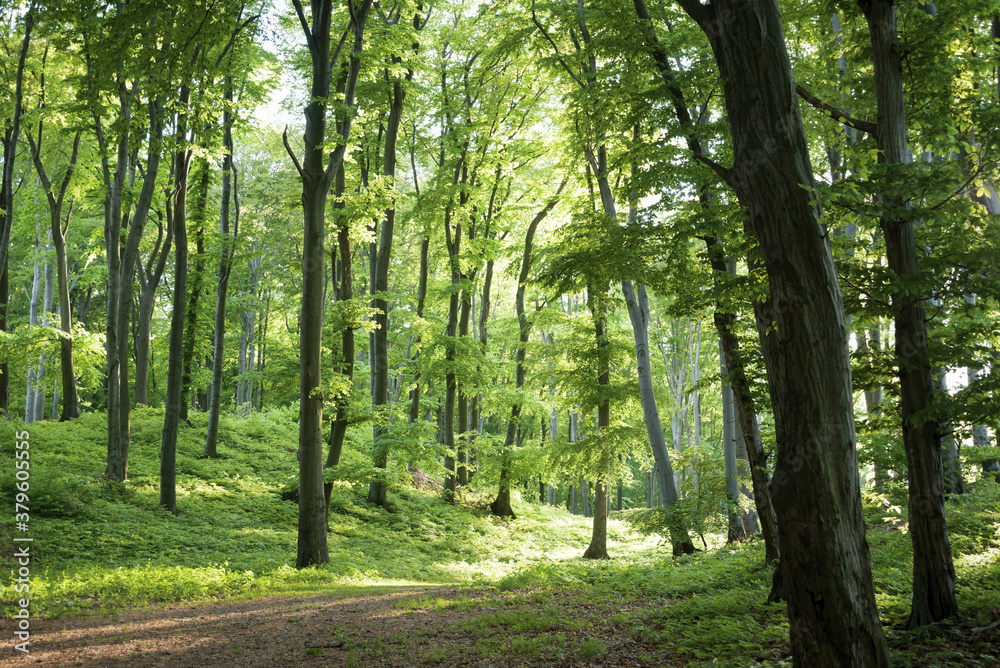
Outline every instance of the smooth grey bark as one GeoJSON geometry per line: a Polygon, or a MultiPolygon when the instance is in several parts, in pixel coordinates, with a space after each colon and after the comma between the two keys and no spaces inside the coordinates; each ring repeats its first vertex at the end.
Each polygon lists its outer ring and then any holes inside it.
{"type": "MultiPolygon", "coordinates": [[[[770,483],[755,402],[751,392],[743,361],[743,352],[735,332],[736,315],[717,302],[713,319],[726,358],[727,378],[733,394],[737,425],[736,434],[743,439],[744,451],[747,456],[752,484],[754,505],[765,542],[765,563],[769,564],[778,560],[780,556],[780,542],[776,515],[771,496],[770,483]]],[[[710,237],[705,239],[714,276],[717,281],[723,276],[735,273],[734,262],[721,257],[722,248],[717,238],[710,237]]],[[[766,333],[770,323],[757,322],[761,344],[772,356],[779,353],[772,336],[766,333]]],[[[755,315],[767,316],[771,309],[764,303],[754,303],[755,315]]],[[[780,600],[781,593],[776,587],[771,593],[771,600],[780,600]]]]}
{"type": "Polygon", "coordinates": [[[722,78],[734,152],[733,168],[714,167],[735,191],[746,213],[746,226],[756,236],[768,277],[775,340],[764,348],[778,444],[773,485],[794,666],[889,666],[890,660],[876,606],[862,511],[855,442],[849,352],[837,276],[827,235],[818,223],[819,210],[810,203],[813,176],[776,0],[715,0],[708,6],[694,0],[677,0],[707,35],[722,78]]]}
{"type": "Polygon", "coordinates": [[[258,253],[258,243],[255,239],[252,243],[252,255],[248,262],[246,282],[244,286],[244,294],[249,296],[248,305],[241,311],[240,318],[241,331],[239,345],[235,403],[238,412],[252,413],[254,409],[254,393],[257,383],[253,374],[258,366],[257,354],[258,350],[257,330],[258,312],[263,306],[264,289],[261,285],[263,276],[263,258],[258,253]]]}
{"type": "Polygon", "coordinates": [[[736,455],[736,425],[734,401],[732,389],[727,378],[728,372],[725,361],[725,354],[720,341],[720,369],[722,380],[721,389],[724,472],[726,485],[726,493],[730,505],[727,509],[727,542],[740,542],[748,539],[748,531],[741,521],[738,510],[740,498],[739,482],[737,474],[736,455]]]}
{"type": "MultiPolygon", "coordinates": [[[[736,319],[731,310],[717,302],[713,319],[727,360],[739,428],[745,437],[753,487],[753,496],[766,546],[766,564],[778,560],[779,552],[777,527],[768,487],[769,479],[754,404],[747,385],[738,340],[732,330],[736,319]]],[[[696,159],[703,159],[704,153],[685,96],[678,84],[667,53],[659,41],[651,24],[651,17],[643,0],[632,0],[637,16],[643,21],[640,27],[651,46],[652,55],[670,96],[675,115],[685,137],[686,144],[696,159]]],[[[721,252],[721,241],[714,236],[702,237],[707,246],[709,261],[713,270],[713,279],[718,287],[719,277],[730,273],[727,261],[721,252]]],[[[711,208],[712,198],[705,184],[699,184],[698,195],[701,207],[707,211],[711,208]]]]}
{"type": "MultiPolygon", "coordinates": [[[[39,256],[41,250],[38,226],[36,222],[36,233],[34,245],[32,282],[29,304],[29,327],[34,328],[40,325],[39,315],[42,289],[42,267],[39,256]]],[[[26,391],[24,420],[25,424],[30,424],[36,421],[35,414],[36,405],[35,398],[37,387],[41,381],[37,374],[35,360],[29,360],[26,375],[26,391]]]]}
{"type": "MultiPolygon", "coordinates": [[[[47,326],[51,325],[51,319],[54,291],[54,270],[51,260],[47,259],[44,268],[44,284],[41,317],[41,324],[47,326]]],[[[46,383],[45,378],[48,358],[48,354],[44,353],[39,357],[36,390],[34,399],[35,403],[34,414],[36,420],[45,420],[46,383]]],[[[51,250],[52,245],[50,232],[46,249],[51,250]]]]}
{"type": "Polygon", "coordinates": [[[729,380],[730,376],[721,337],[719,341],[720,371],[722,379],[723,429],[725,468],[727,495],[734,506],[728,512],[728,542],[743,541],[758,532],[758,513],[752,508],[746,508],[741,512],[738,504],[743,496],[754,502],[754,494],[740,480],[750,475],[747,442],[737,415],[735,394],[729,380]]]}
{"type": "MultiPolygon", "coordinates": [[[[622,289],[633,330],[636,354],[638,383],[647,437],[654,457],[656,481],[659,492],[659,506],[672,507],[679,499],[674,480],[674,474],[659,415],[651,373],[648,338],[649,313],[648,300],[644,283],[640,284],[637,293],[630,280],[622,281],[622,289]]],[[[694,547],[688,536],[682,518],[678,517],[671,521],[670,530],[675,553],[693,553],[694,547]]]]}
{"type": "MultiPolygon", "coordinates": [[[[927,356],[927,329],[925,307],[920,295],[901,288],[892,295],[896,342],[895,349],[900,385],[903,439],[907,457],[909,485],[908,514],[914,557],[911,613],[906,626],[912,628],[941,621],[956,611],[955,575],[945,519],[940,424],[924,417],[934,401],[934,387],[930,362],[927,356]]],[[[859,4],[868,23],[873,55],[876,102],[878,110],[877,137],[880,164],[898,164],[912,161],[906,142],[905,111],[902,63],[898,48],[894,0],[860,0],[859,4]]],[[[900,212],[911,207],[909,202],[893,192],[882,196],[883,210],[880,224],[885,240],[888,266],[899,277],[917,276],[919,272],[914,224],[900,212]]]]}
{"type": "Polygon", "coordinates": [[[30,132],[26,133],[31,150],[32,159],[45,191],[49,206],[50,220],[50,236],[56,252],[56,263],[58,286],[58,301],[60,305],[59,328],[68,335],[60,340],[60,356],[63,409],[61,419],[65,421],[74,419],[79,416],[79,410],[73,352],[72,327],[70,310],[68,268],[66,248],[66,231],[72,211],[72,204],[63,224],[62,211],[69,185],[74,174],[79,153],[81,132],[77,131],[65,171],[56,183],[51,179],[41,159],[41,150],[43,142],[42,123],[39,121],[37,142],[30,132]]]}

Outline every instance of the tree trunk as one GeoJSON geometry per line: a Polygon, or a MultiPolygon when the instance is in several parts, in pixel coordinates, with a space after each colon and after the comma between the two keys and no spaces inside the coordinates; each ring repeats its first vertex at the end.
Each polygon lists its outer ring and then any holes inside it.
{"type": "MultiPolygon", "coordinates": [[[[647,435],[654,458],[660,505],[668,507],[674,505],[679,499],[674,480],[674,474],[657,408],[650,366],[648,340],[649,308],[645,285],[640,284],[637,295],[630,281],[622,281],[622,288],[634,335],[640,396],[647,435]]],[[[670,531],[675,553],[694,553],[694,547],[690,540],[682,517],[677,515],[671,519],[670,531]]]]}
{"type": "Polygon", "coordinates": [[[169,339],[168,375],[163,432],[161,443],[160,489],[159,505],[176,515],[176,452],[182,397],[183,359],[183,339],[187,302],[187,263],[186,194],[191,155],[190,147],[186,145],[187,123],[185,114],[190,98],[190,89],[182,84],[179,96],[181,110],[178,114],[176,138],[178,145],[175,151],[173,166],[175,182],[172,195],[173,205],[168,224],[172,225],[175,243],[174,288],[169,339]]]}
{"type": "Polygon", "coordinates": [[[819,212],[810,202],[813,178],[777,4],[774,0],[753,3],[719,0],[705,6],[694,0],[677,0],[707,34],[722,77],[734,149],[734,166],[727,171],[719,168],[747,211],[747,226],[757,237],[768,276],[776,345],[764,347],[778,446],[773,484],[795,666],[888,666],[890,662],[876,607],[863,520],[855,445],[849,354],[838,281],[827,237],[817,222],[819,212]]]}
{"type": "Polygon", "coordinates": [[[595,504],[593,528],[591,542],[583,556],[588,559],[610,559],[607,549],[608,490],[608,484],[599,481],[595,486],[595,504]]]}
{"type": "Polygon", "coordinates": [[[326,515],[322,451],[323,401],[321,370],[324,276],[325,257],[324,250],[326,202],[333,179],[343,161],[352,121],[351,109],[360,65],[364,28],[372,0],[363,0],[353,13],[350,26],[353,33],[348,73],[338,127],[339,140],[328,162],[324,148],[326,144],[327,108],[334,62],[331,58],[332,3],[328,0],[317,0],[312,3],[311,28],[308,24],[301,0],[292,1],[304,30],[310,52],[312,67],[311,100],[305,111],[306,123],[304,138],[305,155],[301,167],[289,149],[303,182],[304,237],[302,263],[303,287],[300,338],[299,496],[297,568],[329,562],[326,531],[326,515]]]}
{"type": "Polygon", "coordinates": [[[69,157],[66,171],[58,185],[52,183],[41,160],[42,127],[39,123],[39,134],[37,144],[30,132],[26,133],[35,167],[46,193],[49,206],[50,220],[50,237],[55,247],[58,284],[58,299],[60,306],[60,327],[68,336],[60,340],[60,355],[63,407],[61,420],[65,421],[74,419],[79,416],[79,410],[73,354],[72,327],[70,310],[68,268],[65,238],[66,230],[72,211],[72,203],[63,225],[62,209],[71,179],[75,171],[78,156],[81,134],[78,130],[75,136],[72,151],[69,157]]]}
{"type": "Polygon", "coordinates": [[[208,193],[211,176],[210,166],[207,159],[200,159],[200,173],[195,194],[195,206],[192,218],[195,225],[196,258],[193,271],[190,276],[191,286],[188,297],[183,345],[183,365],[181,389],[180,419],[187,421],[189,398],[193,390],[192,379],[195,356],[195,347],[197,339],[198,311],[205,271],[205,259],[204,232],[208,193]]]}
{"type": "MultiPolygon", "coordinates": [[[[458,486],[463,488],[468,486],[469,479],[467,466],[469,439],[469,402],[464,383],[459,386],[457,413],[458,422],[462,435],[457,443],[457,461],[456,482],[458,486]]],[[[472,302],[469,290],[462,290],[458,335],[460,340],[468,337],[472,302]]]]}
{"type": "MultiPolygon", "coordinates": [[[[11,123],[5,125],[3,146],[4,158],[2,173],[0,180],[0,331],[7,333],[9,297],[8,255],[14,218],[14,202],[13,191],[14,173],[20,130],[21,118],[24,112],[23,103],[23,84],[25,65],[35,19],[35,5],[31,5],[25,16],[25,29],[18,60],[15,81],[11,123]]],[[[0,364],[0,411],[9,418],[9,371],[7,362],[0,364]]]]}
{"type": "Polygon", "coordinates": [[[155,247],[146,264],[138,263],[137,272],[140,282],[140,293],[136,340],[135,400],[136,404],[148,405],[149,376],[151,364],[151,324],[156,298],[156,291],[165,270],[172,246],[173,230],[171,224],[164,225],[161,220],[158,224],[159,233],[155,247]]]}
{"type": "MultiPolygon", "coordinates": [[[[39,310],[41,298],[41,289],[42,273],[39,254],[41,250],[37,223],[36,226],[36,234],[34,243],[32,284],[29,303],[29,327],[33,329],[39,326],[39,310]]],[[[34,360],[29,359],[26,374],[26,388],[24,422],[28,424],[35,422],[35,397],[36,387],[40,382],[36,370],[34,360]]]]}
{"type": "MultiPolygon", "coordinates": [[[[356,353],[355,346],[355,327],[353,322],[342,322],[340,357],[336,365],[347,380],[348,389],[335,398],[336,412],[331,428],[330,445],[329,453],[325,465],[330,468],[339,465],[348,426],[347,414],[351,397],[356,353]]],[[[339,262],[335,262],[337,282],[337,301],[342,304],[349,304],[354,296],[353,283],[354,279],[353,266],[353,258],[349,220],[340,213],[345,205],[340,199],[346,189],[345,167],[341,164],[335,177],[334,192],[336,199],[333,208],[335,212],[338,229],[338,248],[331,254],[336,258],[339,252],[339,262]]]]}
{"type": "MultiPolygon", "coordinates": [[[[377,471],[369,487],[368,502],[387,509],[386,482],[383,471],[387,466],[388,453],[387,430],[384,421],[386,417],[378,416],[379,408],[388,405],[388,348],[389,310],[386,294],[388,287],[388,270],[391,254],[396,210],[394,202],[386,211],[381,224],[378,251],[375,261],[375,278],[373,285],[375,314],[374,349],[374,372],[372,376],[373,401],[376,418],[373,430],[373,463],[377,471]]],[[[395,177],[397,143],[406,90],[401,81],[397,80],[392,83],[389,115],[386,127],[383,160],[383,176],[392,184],[395,177]]],[[[406,77],[407,83],[412,77],[414,71],[410,70],[406,77]]],[[[392,59],[396,65],[402,60],[394,55],[392,59]]]]}
{"type": "Polygon", "coordinates": [[[725,476],[727,497],[730,505],[727,510],[728,527],[727,538],[728,543],[745,541],[749,536],[747,528],[741,521],[739,510],[740,494],[736,460],[736,427],[735,410],[732,389],[728,380],[728,371],[726,365],[725,354],[720,341],[720,368],[722,380],[721,392],[722,404],[724,469],[725,476]]]}
{"type": "MultiPolygon", "coordinates": [[[[927,324],[922,296],[901,288],[891,295],[895,321],[896,355],[900,385],[904,446],[906,450],[909,482],[909,524],[914,553],[913,596],[908,629],[941,621],[957,610],[954,570],[945,519],[940,424],[925,416],[933,403],[934,389],[930,363],[927,357],[927,324]]],[[[880,163],[888,164],[912,162],[907,148],[901,62],[897,41],[895,6],[892,0],[863,0],[859,3],[868,22],[873,54],[876,99],[878,108],[877,137],[880,163]]],[[[889,193],[882,198],[886,211],[879,222],[885,238],[888,266],[898,277],[918,276],[919,270],[913,222],[891,211],[910,207],[901,196],[889,193]]]]}
{"type": "MultiPolygon", "coordinates": [[[[526,378],[525,361],[525,348],[530,336],[531,325],[526,316],[524,300],[526,285],[531,266],[533,238],[538,225],[556,205],[567,182],[564,178],[553,198],[531,221],[526,232],[520,272],[518,280],[515,305],[519,328],[519,342],[516,355],[516,388],[519,393],[522,389],[526,378]]],[[[521,411],[521,402],[517,399],[512,406],[506,432],[504,445],[501,454],[501,473],[497,498],[490,504],[491,511],[494,515],[502,517],[515,517],[510,501],[510,465],[508,453],[512,451],[518,441],[517,436],[517,424],[521,411]]]]}
{"type": "Polygon", "coordinates": [[[219,457],[217,448],[225,356],[226,302],[236,239],[238,235],[240,211],[238,181],[238,173],[233,161],[234,146],[232,135],[233,122],[231,109],[234,93],[232,77],[226,76],[223,94],[223,146],[225,150],[222,165],[222,177],[220,222],[221,242],[213,336],[212,381],[209,397],[209,417],[204,454],[212,458],[219,457]],[[230,224],[231,212],[235,214],[231,233],[230,224]]]}
{"type": "MultiPolygon", "coordinates": [[[[430,238],[429,234],[423,234],[420,251],[420,264],[418,282],[417,319],[423,318],[424,307],[427,290],[427,286],[429,267],[429,248],[430,238]]],[[[415,369],[414,376],[414,387],[409,394],[411,403],[409,421],[412,425],[419,418],[420,412],[421,378],[419,370],[416,365],[420,352],[420,341],[419,336],[416,341],[417,351],[412,361],[415,369]]]]}
{"type": "MultiPolygon", "coordinates": [[[[456,226],[453,239],[450,229],[451,206],[445,210],[445,227],[451,267],[451,286],[446,334],[447,340],[446,361],[447,359],[446,392],[444,410],[444,446],[446,452],[444,462],[447,470],[444,487],[444,496],[447,501],[454,501],[456,487],[454,454],[456,450],[455,433],[455,410],[457,395],[457,377],[454,367],[456,352],[459,309],[459,289],[461,275],[458,263],[458,255],[460,247],[462,227],[456,226]]],[[[501,487],[507,478],[507,471],[501,468],[501,487]]]]}

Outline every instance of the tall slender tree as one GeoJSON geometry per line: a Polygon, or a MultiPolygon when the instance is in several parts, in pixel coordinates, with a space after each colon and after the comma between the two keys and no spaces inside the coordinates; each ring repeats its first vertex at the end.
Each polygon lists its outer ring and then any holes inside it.
{"type": "Polygon", "coordinates": [[[287,149],[303,182],[304,239],[302,258],[303,291],[300,330],[299,504],[297,568],[329,562],[326,535],[326,515],[323,482],[322,434],[323,396],[321,380],[321,360],[325,256],[324,251],[326,203],[333,179],[343,160],[350,134],[356,85],[360,71],[364,31],[373,0],[346,0],[349,17],[348,26],[335,50],[331,48],[333,0],[311,0],[311,16],[307,17],[301,0],[292,1],[304,34],[311,61],[312,71],[310,102],[306,108],[305,153],[301,164],[285,139],[287,149]],[[346,42],[350,51],[341,109],[336,115],[337,144],[328,153],[326,140],[327,114],[334,68],[342,65],[339,60],[346,42]]]}

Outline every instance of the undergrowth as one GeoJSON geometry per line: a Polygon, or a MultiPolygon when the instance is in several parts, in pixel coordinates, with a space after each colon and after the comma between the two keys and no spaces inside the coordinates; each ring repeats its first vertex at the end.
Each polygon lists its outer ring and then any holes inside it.
{"type": "MultiPolygon", "coordinates": [[[[484,497],[468,496],[457,506],[443,502],[437,494],[412,487],[402,466],[391,472],[390,513],[366,502],[370,463],[362,448],[346,447],[341,466],[327,475],[333,486],[329,523],[329,565],[295,570],[297,506],[280,495],[295,486],[297,431],[295,410],[287,409],[243,417],[223,416],[218,460],[202,457],[207,418],[194,413],[191,426],[182,426],[178,444],[177,516],[158,508],[158,479],[162,410],[139,408],[133,414],[128,483],[112,484],[102,478],[106,453],[104,415],[88,414],[70,424],[43,422],[30,425],[31,604],[34,616],[50,616],[166,601],[255,596],[422,583],[461,584],[507,597],[504,610],[482,611],[471,599],[456,601],[427,596],[407,602],[401,610],[460,610],[465,617],[458,630],[490,637],[475,645],[484,656],[496,651],[532,660],[557,655],[597,661],[609,651],[606,639],[585,637],[590,625],[563,613],[556,596],[598,609],[607,623],[629,634],[636,643],[689,665],[790,665],[785,606],[765,604],[771,580],[760,541],[721,547],[718,536],[708,536],[709,550],[675,559],[663,537],[639,535],[614,513],[609,524],[609,562],[579,558],[590,539],[590,520],[568,514],[564,509],[520,502],[515,520],[491,517],[484,497]]],[[[943,624],[913,632],[899,630],[908,615],[912,561],[905,509],[880,498],[868,498],[868,539],[879,608],[897,666],[991,665],[996,651],[956,644],[964,629],[987,625],[1000,614],[1000,485],[984,480],[973,484],[971,493],[948,501],[948,517],[962,615],[943,624]]],[[[15,611],[12,513],[0,519],[0,596],[9,616],[15,611]]],[[[0,494],[13,499],[13,431],[24,426],[0,420],[0,494]]]]}

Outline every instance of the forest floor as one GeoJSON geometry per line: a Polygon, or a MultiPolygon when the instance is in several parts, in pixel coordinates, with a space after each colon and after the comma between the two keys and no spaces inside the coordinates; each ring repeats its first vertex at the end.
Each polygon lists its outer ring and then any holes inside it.
{"type": "MultiPolygon", "coordinates": [[[[662,601],[627,601],[591,603],[585,597],[570,592],[548,593],[502,592],[492,589],[439,586],[435,587],[375,588],[339,595],[275,597],[236,602],[178,603],[38,621],[33,629],[30,654],[0,658],[0,666],[21,666],[29,662],[50,666],[154,667],[329,665],[398,667],[411,666],[505,667],[510,666],[681,666],[654,643],[635,636],[626,620],[639,608],[663,605],[662,601]]],[[[787,655],[787,648],[778,642],[770,659],[787,655]]]]}
{"type": "MultiPolygon", "coordinates": [[[[178,450],[178,514],[159,508],[159,447],[162,435],[162,409],[136,409],[133,414],[128,483],[112,484],[99,475],[106,452],[104,416],[90,412],[72,423],[43,422],[31,424],[30,530],[15,526],[13,513],[0,519],[0,666],[149,666],[200,667],[251,666],[463,667],[568,666],[734,668],[791,666],[786,606],[766,603],[772,577],[761,540],[726,545],[722,514],[689,515],[701,551],[675,558],[657,530],[655,513],[644,511],[644,490],[625,488],[626,512],[613,512],[608,522],[608,561],[580,558],[592,537],[592,520],[536,501],[538,488],[516,490],[514,518],[496,518],[487,509],[496,471],[484,468],[476,476],[484,491],[464,490],[455,504],[443,502],[439,489],[398,462],[392,473],[388,510],[366,503],[371,464],[368,450],[345,448],[331,494],[328,541],[329,563],[313,568],[295,569],[298,507],[284,498],[296,480],[297,407],[242,417],[223,416],[223,457],[204,459],[205,416],[196,413],[180,431],[178,450]],[[30,537],[30,654],[14,650],[14,618],[23,596],[15,586],[21,563],[14,531],[30,537]]],[[[906,489],[898,484],[876,494],[867,489],[865,520],[878,608],[896,668],[1000,667],[1000,486],[990,478],[971,481],[969,493],[950,499],[946,508],[960,613],[943,623],[905,631],[912,590],[912,544],[907,532],[906,489]]],[[[0,499],[15,498],[14,475],[0,475],[0,499]]],[[[15,471],[12,450],[0,448],[0,471],[15,471]]],[[[0,420],[0,443],[14,442],[14,424],[0,420]]]]}

